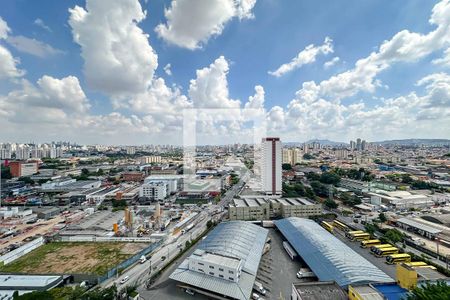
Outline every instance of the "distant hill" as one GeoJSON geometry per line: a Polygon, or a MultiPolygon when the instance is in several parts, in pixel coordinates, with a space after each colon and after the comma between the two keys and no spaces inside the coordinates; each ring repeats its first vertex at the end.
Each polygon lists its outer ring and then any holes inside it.
{"type": "MultiPolygon", "coordinates": [[[[307,144],[318,143],[322,145],[333,146],[344,145],[348,145],[348,143],[342,142],[338,142],[325,139],[312,139],[305,142],[307,144]]],[[[284,145],[293,146],[299,146],[304,144],[305,143],[295,142],[283,142],[284,145]]]]}
{"type": "Polygon", "coordinates": [[[422,145],[450,145],[450,140],[448,139],[400,139],[398,140],[389,140],[373,142],[373,143],[381,145],[401,145],[405,146],[422,145]]]}

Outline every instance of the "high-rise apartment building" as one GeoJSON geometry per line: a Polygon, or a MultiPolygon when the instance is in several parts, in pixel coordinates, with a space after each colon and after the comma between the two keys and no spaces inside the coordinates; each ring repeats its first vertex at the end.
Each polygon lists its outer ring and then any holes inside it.
{"type": "Polygon", "coordinates": [[[276,137],[268,137],[262,139],[261,150],[261,172],[262,190],[265,194],[270,195],[282,195],[282,158],[281,143],[280,138],[276,137]]]}

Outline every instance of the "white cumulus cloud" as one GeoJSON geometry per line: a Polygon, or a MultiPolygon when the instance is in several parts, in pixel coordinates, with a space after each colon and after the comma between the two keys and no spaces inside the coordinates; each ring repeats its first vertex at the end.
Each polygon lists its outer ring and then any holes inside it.
{"type": "Polygon", "coordinates": [[[316,61],[316,57],[320,54],[326,55],[333,52],[332,38],[326,37],[323,44],[319,46],[315,46],[313,43],[305,47],[305,49],[299,52],[296,57],[295,57],[288,63],[283,64],[274,71],[269,71],[268,73],[276,77],[280,77],[287,73],[299,68],[304,65],[312,63],[316,61]]]}
{"type": "Polygon", "coordinates": [[[170,7],[165,11],[166,23],[158,25],[155,30],[159,36],[169,43],[185,48],[193,50],[199,48],[208,41],[210,37],[220,35],[226,25],[232,18],[237,17],[240,19],[246,19],[253,18],[252,10],[257,0],[172,0],[170,7]]]}

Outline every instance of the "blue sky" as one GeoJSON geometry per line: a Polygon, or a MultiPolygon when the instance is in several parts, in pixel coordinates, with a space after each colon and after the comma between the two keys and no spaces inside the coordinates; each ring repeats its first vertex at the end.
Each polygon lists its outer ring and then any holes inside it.
{"type": "MultiPolygon", "coordinates": [[[[448,138],[450,81],[448,73],[449,65],[445,50],[450,47],[449,22],[444,20],[430,24],[433,7],[440,14],[450,17],[448,1],[393,0],[387,1],[337,1],[333,0],[307,1],[243,0],[239,3],[228,0],[200,1],[190,0],[162,1],[108,1],[113,10],[99,4],[94,17],[75,28],[68,22],[73,14],[69,10],[77,6],[89,13],[88,4],[95,5],[100,1],[63,1],[49,0],[35,1],[2,0],[0,15],[9,28],[8,37],[0,40],[0,45],[16,59],[16,69],[26,72],[20,76],[0,75],[0,112],[4,111],[3,125],[8,129],[0,134],[0,141],[25,140],[74,139],[80,142],[125,143],[141,143],[144,135],[146,143],[156,143],[162,140],[172,143],[178,142],[166,136],[169,131],[181,132],[174,121],[161,116],[175,114],[182,108],[221,108],[233,106],[233,100],[240,100],[242,108],[255,91],[255,85],[264,89],[263,104],[270,131],[288,140],[302,141],[311,138],[327,138],[344,141],[360,136],[369,140],[418,137],[448,138]],[[148,51],[143,51],[142,60],[131,61],[128,57],[121,61],[120,54],[114,57],[123,65],[136,63],[139,68],[121,69],[134,81],[132,71],[153,77],[153,82],[143,82],[134,92],[113,90],[111,84],[120,84],[122,73],[113,78],[105,65],[93,66],[93,70],[105,68],[106,83],[111,89],[92,81],[92,77],[102,74],[86,74],[86,67],[96,63],[82,55],[95,52],[95,43],[86,39],[93,38],[88,29],[100,26],[94,19],[102,18],[103,8],[113,14],[122,14],[125,25],[136,26],[148,35],[148,51]],[[375,58],[373,64],[384,67],[366,81],[356,84],[352,76],[347,86],[364,85],[348,93],[342,93],[336,84],[329,86],[325,83],[313,100],[295,96],[298,91],[310,92],[302,84],[313,81],[316,85],[354,69],[357,61],[368,57],[371,53],[379,53],[380,58],[375,58]],[[28,130],[17,124],[19,107],[13,105],[12,91],[24,95],[24,82],[31,84],[38,97],[51,104],[39,108],[52,107],[61,119],[27,121],[28,130]],[[45,75],[57,80],[72,76],[78,78],[78,87],[85,96],[77,100],[88,105],[75,111],[65,110],[66,99],[54,99],[37,83],[45,75]],[[290,61],[309,45],[320,47],[328,36],[331,40],[331,51],[315,55],[314,59],[277,76],[269,74],[290,61]],[[145,106],[170,107],[175,110],[165,112],[139,109],[143,104],[136,99],[143,93],[152,98],[151,90],[158,78],[164,79],[164,86],[171,90],[168,102],[147,102],[145,106]],[[181,33],[175,29],[166,30],[166,34],[154,29],[160,26],[169,27],[177,22],[186,22],[194,31],[211,26],[210,32],[188,45],[182,41],[181,33]],[[122,131],[101,130],[109,125],[103,117],[114,112],[120,115],[111,123],[131,127],[124,130],[129,134],[121,140],[122,131]],[[396,57],[382,54],[380,48],[384,41],[392,41],[392,47],[408,49],[396,57]],[[79,120],[79,124],[72,126],[63,134],[54,128],[65,118],[79,120]],[[146,17],[135,23],[125,12],[130,7],[135,11],[146,11],[146,17]],[[203,82],[207,88],[201,94],[191,95],[192,79],[200,88],[203,82]],[[440,25],[444,33],[430,43],[427,39],[440,25]],[[218,66],[218,75],[208,71],[201,79],[195,71],[206,68],[210,71],[218,66]],[[404,96],[412,106],[402,111],[399,101],[404,96]],[[324,64],[334,58],[340,58],[334,65],[325,69],[324,64]],[[197,2],[197,6],[187,13],[182,12],[183,7],[192,7],[192,2],[197,2]],[[157,55],[157,59],[148,65],[139,63],[152,61],[150,50],[157,55]],[[75,41],[75,32],[79,32],[84,43],[75,41]],[[174,104],[180,96],[185,103],[179,107],[174,104]],[[394,37],[403,30],[409,30],[405,35],[399,35],[398,43],[394,37]],[[164,13],[164,8],[173,12],[173,19],[164,13]],[[296,113],[289,107],[295,104],[301,107],[296,113]],[[169,76],[162,68],[171,64],[169,76]],[[33,48],[25,43],[34,38],[33,48]],[[424,49],[419,53],[409,53],[413,49],[424,49]],[[439,110],[432,107],[432,103],[439,103],[439,110]],[[45,45],[45,49],[38,56],[37,51],[45,45]],[[186,14],[191,20],[179,20],[186,14]],[[37,126],[42,130],[37,134],[33,130],[37,126]],[[433,99],[436,88],[439,99],[433,99]],[[221,17],[223,22],[213,23],[221,17]],[[428,76],[421,85],[416,84],[428,76]],[[398,104],[386,103],[389,99],[398,104]],[[362,103],[364,107],[351,106],[362,103]],[[242,7],[243,15],[237,13],[242,7]],[[225,8],[231,9],[226,15],[225,8]]],[[[136,56],[140,56],[133,44],[137,40],[121,36],[136,56]]],[[[117,22],[106,35],[114,41],[115,28],[124,27],[117,22]]],[[[20,104],[29,108],[29,101],[37,101],[25,99],[20,104]]]]}

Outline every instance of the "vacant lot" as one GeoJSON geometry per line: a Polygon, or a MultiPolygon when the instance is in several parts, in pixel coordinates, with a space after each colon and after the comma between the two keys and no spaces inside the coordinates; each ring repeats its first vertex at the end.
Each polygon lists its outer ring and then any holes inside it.
{"type": "Polygon", "coordinates": [[[59,242],[46,244],[29,253],[8,265],[0,266],[0,272],[23,273],[66,273],[68,274],[72,273],[95,274],[101,275],[114,266],[130,257],[148,245],[141,243],[83,243],[59,242]]]}

